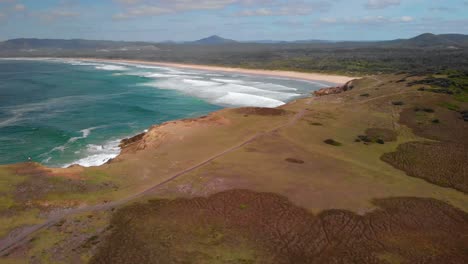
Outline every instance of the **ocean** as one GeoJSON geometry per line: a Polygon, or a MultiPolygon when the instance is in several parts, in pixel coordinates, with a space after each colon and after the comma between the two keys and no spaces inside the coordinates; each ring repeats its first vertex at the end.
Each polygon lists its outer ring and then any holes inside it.
{"type": "Polygon", "coordinates": [[[330,83],[295,80],[270,77],[151,66],[134,64],[93,62],[68,59],[1,59],[0,64],[0,164],[9,164],[27,161],[29,158],[50,167],[65,167],[75,164],[89,167],[101,165],[119,154],[120,150],[118,146],[121,139],[140,133],[152,125],[176,119],[197,117],[227,107],[253,106],[268,107],[276,107],[294,99],[306,96],[313,91],[330,85],[330,83]]]}

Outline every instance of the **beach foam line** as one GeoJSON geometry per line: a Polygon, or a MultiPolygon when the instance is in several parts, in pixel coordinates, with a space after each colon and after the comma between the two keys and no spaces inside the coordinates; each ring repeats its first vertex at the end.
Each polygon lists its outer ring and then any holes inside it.
{"type": "Polygon", "coordinates": [[[79,165],[84,167],[88,167],[99,166],[104,164],[110,160],[116,157],[120,154],[121,150],[119,146],[121,140],[112,140],[107,142],[102,145],[90,144],[87,145],[84,151],[85,154],[84,157],[62,166],[64,168],[68,167],[72,165],[79,165]]]}
{"type": "Polygon", "coordinates": [[[128,68],[123,66],[113,65],[108,64],[110,65],[101,64],[103,65],[98,65],[94,67],[99,70],[114,71],[125,71],[130,69],[128,68]]]}
{"type": "Polygon", "coordinates": [[[235,84],[244,83],[244,81],[242,80],[225,79],[223,78],[213,78],[210,80],[212,80],[216,82],[227,83],[231,83],[235,84]]]}
{"type": "Polygon", "coordinates": [[[216,103],[221,104],[240,106],[244,106],[265,107],[276,107],[286,104],[284,102],[266,97],[248,94],[242,93],[232,92],[228,92],[228,94],[219,98],[215,100],[216,103]]]}
{"type": "Polygon", "coordinates": [[[275,91],[296,91],[299,89],[295,88],[286,86],[278,84],[268,83],[257,82],[253,82],[249,84],[254,87],[266,90],[275,91]]]}
{"type": "Polygon", "coordinates": [[[222,83],[209,81],[203,80],[184,79],[183,79],[182,78],[182,82],[186,84],[189,84],[194,86],[203,87],[207,87],[218,86],[222,85],[222,83]]]}
{"type": "Polygon", "coordinates": [[[275,70],[253,69],[238,68],[230,67],[216,66],[182,63],[156,62],[152,61],[115,59],[82,58],[51,58],[44,57],[42,58],[2,58],[4,59],[29,60],[62,60],[66,59],[71,60],[71,59],[86,62],[107,63],[111,63],[115,64],[120,63],[125,63],[133,65],[149,66],[154,67],[165,67],[173,69],[177,69],[195,71],[212,72],[209,74],[235,74],[249,76],[264,76],[272,78],[301,81],[324,82],[323,84],[327,86],[335,86],[339,84],[343,84],[354,79],[361,78],[348,76],[319,73],[310,73],[290,71],[275,70]]]}
{"type": "MultiPolygon", "coordinates": [[[[186,94],[200,98],[214,104],[231,107],[251,106],[266,107],[277,106],[285,103],[283,102],[302,95],[298,93],[292,93],[290,90],[286,91],[276,91],[258,88],[253,86],[249,86],[250,82],[241,80],[237,83],[224,83],[205,80],[199,80],[179,78],[159,80],[154,82],[150,82],[142,85],[154,87],[160,89],[165,89],[176,90],[186,94]],[[249,100],[243,101],[234,95],[236,94],[244,95],[243,98],[249,100]],[[255,96],[257,97],[246,97],[249,95],[255,96]],[[253,98],[257,98],[257,100],[253,100],[253,98]],[[252,102],[252,106],[248,104],[252,102]]],[[[289,88],[284,86],[279,86],[274,88],[284,90],[289,88]]]]}

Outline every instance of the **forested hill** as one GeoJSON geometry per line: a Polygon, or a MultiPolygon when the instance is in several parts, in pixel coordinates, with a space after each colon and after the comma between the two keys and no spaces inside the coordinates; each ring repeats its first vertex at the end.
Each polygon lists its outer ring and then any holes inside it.
{"type": "Polygon", "coordinates": [[[238,67],[288,70],[310,72],[329,72],[359,75],[367,73],[391,73],[403,71],[410,72],[431,72],[449,69],[468,71],[468,35],[454,34],[435,35],[428,33],[408,39],[401,39],[386,41],[363,42],[355,41],[334,42],[317,40],[288,41],[257,41],[241,42],[217,36],[213,36],[195,41],[185,42],[136,42],[108,41],[73,39],[69,40],[51,39],[16,39],[0,42],[0,57],[81,57],[130,59],[203,64],[238,67]]]}

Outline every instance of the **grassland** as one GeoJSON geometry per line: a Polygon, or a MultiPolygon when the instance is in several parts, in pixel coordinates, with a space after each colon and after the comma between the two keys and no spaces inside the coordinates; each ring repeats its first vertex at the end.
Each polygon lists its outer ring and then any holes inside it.
{"type": "MultiPolygon", "coordinates": [[[[144,135],[127,142],[120,156],[108,164],[95,168],[46,169],[36,164],[23,164],[0,167],[0,189],[5,205],[0,213],[1,220],[28,214],[28,222],[4,221],[3,232],[14,239],[26,228],[40,222],[51,223],[27,236],[2,253],[5,263],[16,261],[43,263],[59,262],[68,263],[154,263],[157,259],[162,263],[392,263],[443,263],[465,263],[468,258],[464,245],[468,244],[468,200],[464,187],[468,178],[466,156],[466,125],[462,113],[468,105],[454,93],[437,93],[423,88],[428,87],[424,80],[446,76],[378,75],[354,81],[354,89],[340,94],[300,99],[276,109],[248,108],[222,110],[202,118],[176,121],[153,127],[144,135]],[[328,138],[341,144],[326,144],[328,138]]],[[[431,82],[434,89],[444,89],[431,82]]]]}

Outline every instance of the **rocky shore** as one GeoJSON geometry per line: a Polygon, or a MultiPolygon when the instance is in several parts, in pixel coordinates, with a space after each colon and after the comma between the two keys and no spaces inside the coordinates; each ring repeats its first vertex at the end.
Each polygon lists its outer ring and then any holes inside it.
{"type": "Polygon", "coordinates": [[[349,81],[343,85],[334,87],[324,88],[314,92],[313,94],[316,96],[323,96],[333,94],[338,94],[346,91],[351,90],[354,88],[353,81],[352,79],[351,81],[349,81]]]}

